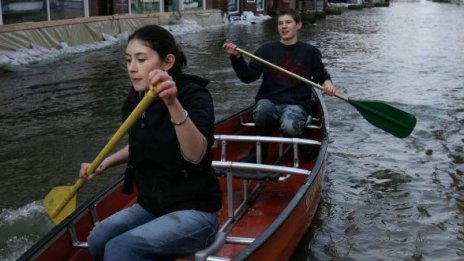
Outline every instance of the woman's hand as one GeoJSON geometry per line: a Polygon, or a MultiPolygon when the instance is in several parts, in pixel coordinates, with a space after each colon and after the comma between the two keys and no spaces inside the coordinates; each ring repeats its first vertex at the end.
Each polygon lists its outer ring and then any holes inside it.
{"type": "Polygon", "coordinates": [[[323,86],[322,92],[328,95],[333,96],[336,92],[336,88],[330,80],[327,80],[323,83],[322,88],[323,86]]]}
{"type": "Polygon", "coordinates": [[[228,55],[232,55],[236,57],[236,58],[240,58],[241,54],[236,50],[237,46],[227,39],[226,38],[225,44],[224,42],[223,47],[225,51],[228,55]]]}
{"type": "Polygon", "coordinates": [[[103,161],[91,175],[87,175],[87,171],[91,164],[89,163],[81,163],[79,174],[79,178],[83,179],[84,180],[91,180],[95,178],[97,176],[102,174],[106,168],[104,163],[103,161]]]}
{"type": "Polygon", "coordinates": [[[151,84],[149,88],[150,90],[154,90],[157,94],[157,96],[161,98],[168,107],[173,104],[176,100],[177,96],[177,87],[175,82],[171,76],[165,71],[159,69],[155,69],[149,73],[149,80],[151,84]]]}
{"type": "Polygon", "coordinates": [[[127,145],[115,153],[105,158],[95,170],[91,175],[87,175],[87,171],[91,164],[89,163],[81,163],[80,169],[79,172],[79,177],[84,180],[91,180],[97,176],[103,174],[104,172],[112,167],[128,162],[129,154],[129,146],[127,145]]]}

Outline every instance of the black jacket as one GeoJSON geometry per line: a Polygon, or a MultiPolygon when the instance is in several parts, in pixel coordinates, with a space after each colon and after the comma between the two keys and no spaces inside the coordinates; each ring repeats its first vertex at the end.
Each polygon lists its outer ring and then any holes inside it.
{"type": "MultiPolygon", "coordinates": [[[[263,75],[263,79],[259,90],[255,98],[256,101],[262,99],[268,99],[277,104],[297,104],[306,107],[314,94],[311,86],[275,69],[265,65],[258,61],[251,60],[248,64],[243,57],[237,58],[232,55],[231,58],[232,65],[237,75],[242,82],[250,83],[258,79],[263,75]]],[[[272,41],[262,45],[255,53],[255,55],[280,67],[319,84],[323,84],[325,80],[330,80],[330,75],[326,70],[322,62],[322,56],[320,51],[312,45],[299,41],[292,45],[285,45],[278,41],[272,41]]]]}
{"type": "MultiPolygon", "coordinates": [[[[190,118],[208,141],[208,151],[200,163],[194,164],[187,161],[182,157],[179,144],[166,106],[161,99],[156,99],[139,121],[135,123],[129,132],[129,164],[135,169],[135,181],[139,190],[138,203],[148,211],[155,215],[160,215],[183,209],[193,209],[211,212],[218,211],[221,207],[221,193],[218,181],[211,166],[212,158],[212,153],[210,149],[214,141],[214,111],[211,95],[205,87],[209,81],[196,76],[180,75],[174,79],[178,89],[178,98],[183,107],[188,111],[190,118]]],[[[140,94],[132,88],[122,109],[122,116],[124,121],[141,99],[140,94]]]]}

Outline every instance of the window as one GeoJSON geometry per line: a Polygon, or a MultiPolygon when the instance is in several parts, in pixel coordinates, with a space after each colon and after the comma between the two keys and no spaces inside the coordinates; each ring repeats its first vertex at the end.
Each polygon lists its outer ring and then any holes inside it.
{"type": "Polygon", "coordinates": [[[265,7],[265,1],[263,0],[256,0],[257,11],[263,11],[265,7]]]}
{"type": "Polygon", "coordinates": [[[137,14],[149,13],[156,12],[160,12],[160,1],[158,0],[131,0],[131,12],[137,14]]]}
{"type": "Polygon", "coordinates": [[[1,0],[1,7],[3,24],[11,24],[25,22],[34,22],[52,20],[57,20],[74,18],[79,17],[84,17],[84,0],[49,0],[49,6],[47,6],[47,0],[1,0]]]}
{"type": "Polygon", "coordinates": [[[239,12],[238,3],[239,5],[239,0],[228,0],[228,12],[229,14],[233,13],[237,13],[239,12]]]}

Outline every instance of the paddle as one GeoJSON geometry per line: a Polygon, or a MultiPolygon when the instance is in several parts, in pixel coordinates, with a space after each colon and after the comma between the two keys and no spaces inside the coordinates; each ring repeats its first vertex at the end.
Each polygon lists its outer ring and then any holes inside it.
{"type": "MultiPolygon", "coordinates": [[[[416,124],[416,119],[414,115],[406,112],[380,101],[352,100],[335,92],[334,96],[343,100],[354,106],[367,121],[373,125],[399,138],[404,138],[410,135],[416,124]]],[[[301,81],[319,89],[322,90],[322,86],[311,81],[285,69],[280,67],[261,58],[245,51],[237,47],[236,50],[240,53],[271,67],[279,71],[287,74],[301,81]]]]}
{"type": "MultiPolygon", "coordinates": [[[[84,185],[85,180],[79,179],[71,186],[64,186],[54,187],[46,196],[43,202],[48,214],[54,223],[58,224],[76,209],[76,194],[80,188],[84,185]]],[[[87,175],[92,175],[96,169],[123,137],[131,127],[140,117],[156,97],[156,93],[150,89],[139,103],[100,152],[96,157],[87,170],[87,175]]]]}

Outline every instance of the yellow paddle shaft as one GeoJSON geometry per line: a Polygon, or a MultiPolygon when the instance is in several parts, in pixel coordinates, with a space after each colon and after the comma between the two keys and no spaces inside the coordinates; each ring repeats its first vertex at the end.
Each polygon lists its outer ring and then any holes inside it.
{"type": "MultiPolygon", "coordinates": [[[[93,174],[97,168],[106,157],[114,148],[132,126],[140,117],[143,113],[153,101],[156,97],[156,92],[151,90],[150,90],[139,103],[134,109],[131,113],[108,142],[103,148],[93,161],[87,170],[87,175],[89,176],[93,174]]],[[[52,219],[57,216],[74,196],[77,192],[84,184],[84,180],[78,179],[72,187],[69,193],[50,215],[52,219]]]]}

